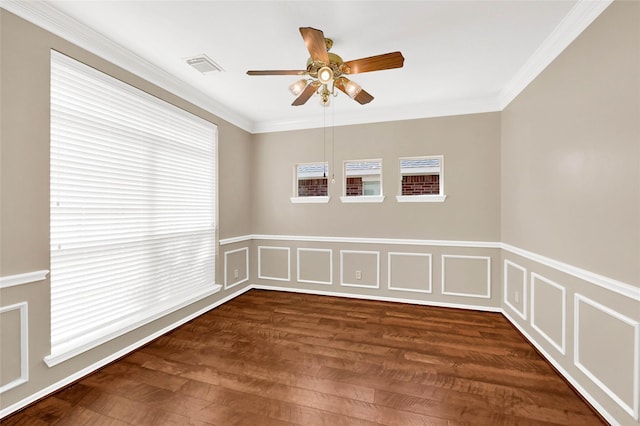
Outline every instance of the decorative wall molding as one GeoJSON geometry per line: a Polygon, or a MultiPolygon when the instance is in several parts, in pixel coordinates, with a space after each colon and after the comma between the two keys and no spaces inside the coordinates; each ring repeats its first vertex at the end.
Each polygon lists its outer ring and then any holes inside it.
{"type": "Polygon", "coordinates": [[[398,238],[341,237],[317,236],[274,235],[270,234],[249,234],[246,235],[219,240],[220,246],[240,242],[261,240],[268,241],[312,242],[333,243],[366,244],[444,247],[455,247],[500,249],[557,270],[629,298],[640,301],[640,288],[554,259],[502,242],[480,241],[412,239],[398,238]]]}
{"type": "Polygon", "coordinates": [[[237,243],[243,242],[250,241],[255,238],[251,235],[242,235],[244,236],[230,237],[232,238],[221,239],[218,241],[220,246],[237,243]]]}
{"type": "Polygon", "coordinates": [[[380,289],[380,251],[369,251],[347,250],[340,250],[340,286],[354,287],[367,288],[380,289]],[[375,286],[371,285],[345,282],[344,278],[344,254],[353,254],[372,255],[376,255],[376,281],[375,286]]]}
{"type": "Polygon", "coordinates": [[[527,269],[509,260],[504,259],[503,276],[503,302],[524,320],[527,320],[527,269]],[[516,268],[522,272],[522,290],[521,294],[522,300],[522,311],[510,303],[508,296],[509,280],[509,272],[508,274],[509,267],[516,268]]]}
{"type": "Polygon", "coordinates": [[[530,319],[532,327],[563,355],[565,355],[566,339],[566,289],[562,286],[548,279],[547,279],[536,273],[532,272],[531,275],[531,314],[530,319]],[[535,321],[535,307],[536,299],[535,295],[536,289],[536,284],[538,281],[542,282],[561,291],[562,306],[561,335],[561,342],[557,342],[546,333],[535,321]]]}
{"type": "Polygon", "coordinates": [[[49,3],[42,1],[3,0],[2,7],[28,21],[88,51],[150,82],[239,127],[244,130],[251,132],[254,126],[253,122],[237,112],[221,104],[170,73],[146,60],[134,53],[126,47],[115,42],[89,27],[65,14],[49,3]]]}
{"type": "Polygon", "coordinates": [[[333,285],[333,249],[308,248],[297,248],[297,281],[302,283],[306,283],[328,285],[330,286],[333,285]],[[329,252],[329,281],[325,281],[307,280],[301,278],[301,272],[300,253],[305,252],[329,252]]]}
{"type": "Polygon", "coordinates": [[[307,294],[349,298],[391,302],[402,303],[425,306],[429,306],[449,308],[477,310],[477,311],[501,313],[502,309],[497,307],[459,303],[442,302],[429,300],[423,300],[384,296],[355,293],[313,289],[305,289],[254,284],[248,287],[252,289],[279,291],[307,294]]]}
{"type": "Polygon", "coordinates": [[[8,276],[0,277],[0,289],[25,284],[42,281],[46,279],[47,275],[49,274],[49,270],[40,270],[36,271],[13,275],[8,276]]]}
{"type": "Polygon", "coordinates": [[[640,301],[640,288],[611,278],[600,275],[566,263],[513,246],[502,242],[501,248],[506,251],[512,253],[557,270],[580,279],[591,283],[608,290],[617,293],[634,300],[640,301]]]}
{"type": "Polygon", "coordinates": [[[478,298],[491,299],[491,258],[487,256],[456,255],[445,255],[444,253],[441,257],[441,284],[442,294],[445,295],[478,298]],[[475,260],[479,259],[486,260],[487,264],[487,273],[486,277],[487,281],[486,293],[482,294],[472,293],[463,293],[446,291],[446,259],[473,259],[475,260]]]}
{"type": "Polygon", "coordinates": [[[29,368],[28,323],[28,302],[22,302],[0,308],[0,315],[13,310],[18,310],[20,318],[20,376],[16,379],[0,387],[0,394],[1,394],[29,381],[29,368]]]}
{"type": "MultiPolygon", "coordinates": [[[[611,308],[590,299],[576,292],[574,298],[574,365],[591,380],[626,412],[636,420],[638,420],[640,408],[640,324],[639,322],[625,316],[611,308]],[[587,304],[596,309],[632,327],[633,331],[633,362],[632,371],[628,372],[633,376],[633,395],[631,404],[625,401],[610,388],[604,381],[591,371],[580,360],[580,335],[579,331],[580,317],[580,303],[587,304]]],[[[623,366],[616,366],[616,368],[626,368],[623,366]]]]}
{"type": "Polygon", "coordinates": [[[260,246],[258,246],[258,278],[263,279],[279,281],[291,281],[291,272],[290,247],[260,246]],[[274,277],[266,276],[262,274],[262,256],[261,254],[262,250],[282,250],[287,252],[287,278],[279,277],[274,277]]]}
{"type": "Polygon", "coordinates": [[[226,290],[232,288],[245,282],[249,280],[249,251],[248,247],[241,248],[225,252],[224,255],[224,289],[226,290]],[[228,254],[238,253],[239,252],[245,252],[245,278],[233,283],[229,286],[228,275],[228,254]]]}
{"type": "Polygon", "coordinates": [[[415,239],[391,238],[350,237],[316,236],[273,235],[257,234],[252,234],[250,238],[254,240],[277,241],[314,242],[337,243],[366,244],[397,245],[436,246],[459,247],[482,248],[501,248],[501,243],[497,242],[472,241],[454,240],[437,240],[415,239]]]}
{"type": "Polygon", "coordinates": [[[389,290],[396,291],[401,291],[423,293],[432,293],[432,277],[433,273],[432,262],[432,257],[431,253],[417,253],[395,252],[388,252],[388,278],[387,285],[389,290]],[[392,276],[392,256],[424,257],[428,258],[427,259],[428,264],[427,289],[417,289],[405,288],[393,285],[392,276]]]}
{"type": "Polygon", "coordinates": [[[579,0],[559,24],[518,71],[515,75],[502,89],[498,95],[499,110],[503,110],[567,47],[609,6],[613,0],[579,0]]]}

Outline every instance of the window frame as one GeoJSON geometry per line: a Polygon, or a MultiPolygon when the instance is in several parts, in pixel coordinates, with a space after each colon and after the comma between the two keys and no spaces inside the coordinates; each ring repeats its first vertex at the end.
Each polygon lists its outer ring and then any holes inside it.
{"type": "Polygon", "coordinates": [[[327,161],[320,161],[318,162],[303,162],[294,164],[293,169],[293,195],[290,199],[290,202],[296,204],[315,203],[317,204],[328,203],[330,199],[329,192],[329,165],[327,161]],[[310,165],[321,165],[324,164],[324,166],[327,182],[327,196],[299,196],[299,183],[298,170],[299,166],[310,165]]]}
{"type": "MultiPolygon", "coordinates": [[[[342,203],[381,203],[384,201],[385,197],[383,189],[383,158],[373,158],[369,159],[347,160],[343,161],[343,186],[342,195],[340,199],[342,203]],[[380,165],[379,173],[380,191],[380,195],[347,195],[347,179],[350,177],[347,172],[347,164],[352,163],[365,163],[368,162],[378,162],[380,165]]],[[[376,174],[369,174],[374,176],[376,174]]]]}
{"type": "Polygon", "coordinates": [[[400,157],[398,160],[398,170],[399,174],[398,187],[399,195],[396,195],[396,200],[401,203],[406,202],[444,202],[448,196],[445,194],[444,175],[444,155],[431,155],[427,156],[400,157]],[[438,159],[440,162],[438,177],[439,175],[439,194],[433,194],[402,195],[402,181],[404,176],[409,176],[409,174],[403,174],[401,164],[403,160],[428,160],[430,159],[438,159]]]}

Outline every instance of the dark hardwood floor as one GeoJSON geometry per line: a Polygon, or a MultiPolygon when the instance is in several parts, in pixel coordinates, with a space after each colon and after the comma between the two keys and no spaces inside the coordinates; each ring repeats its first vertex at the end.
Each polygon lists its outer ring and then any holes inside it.
{"type": "Polygon", "coordinates": [[[500,314],[382,302],[268,291],[252,290],[190,322],[69,387],[1,421],[4,426],[57,424],[76,425],[264,425],[493,425],[602,425],[601,420],[500,314]]]}

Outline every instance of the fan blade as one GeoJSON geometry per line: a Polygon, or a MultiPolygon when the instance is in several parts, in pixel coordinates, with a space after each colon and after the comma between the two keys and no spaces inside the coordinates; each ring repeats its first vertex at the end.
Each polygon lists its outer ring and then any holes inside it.
{"type": "Polygon", "coordinates": [[[312,82],[307,85],[300,95],[296,98],[292,104],[292,106],[299,106],[305,104],[310,97],[315,93],[318,86],[318,85],[312,82]]]}
{"type": "Polygon", "coordinates": [[[301,27],[299,29],[308,50],[313,61],[322,62],[328,65],[330,62],[326,46],[323,31],[308,27],[301,27]]]}
{"type": "Polygon", "coordinates": [[[346,74],[354,74],[375,71],[388,69],[401,68],[404,62],[404,58],[400,52],[393,52],[385,54],[359,59],[345,62],[342,66],[342,71],[346,74]]]}
{"type": "Polygon", "coordinates": [[[258,75],[256,76],[265,75],[304,75],[308,72],[305,70],[252,70],[247,72],[248,75],[258,75]]]}
{"type": "MultiPolygon", "coordinates": [[[[372,101],[374,97],[364,90],[362,88],[360,91],[353,99],[362,105],[366,104],[372,101]]],[[[351,96],[346,89],[345,86],[349,81],[346,77],[342,77],[337,79],[335,83],[335,87],[336,87],[348,96],[352,97],[351,96]]]]}

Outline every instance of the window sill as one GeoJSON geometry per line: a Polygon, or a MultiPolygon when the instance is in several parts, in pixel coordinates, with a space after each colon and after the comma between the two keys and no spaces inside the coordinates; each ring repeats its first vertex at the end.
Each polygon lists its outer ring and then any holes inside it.
{"type": "Polygon", "coordinates": [[[340,198],[341,202],[346,203],[382,203],[386,197],[382,195],[380,196],[341,196],[340,198]]]}
{"type": "Polygon", "coordinates": [[[297,204],[298,203],[328,203],[330,199],[330,196],[310,196],[308,197],[291,197],[290,199],[291,203],[297,204]]]}
{"type": "Polygon", "coordinates": [[[396,196],[397,202],[401,203],[406,202],[444,202],[446,198],[446,195],[411,195],[407,196],[396,196]]]}
{"type": "Polygon", "coordinates": [[[171,300],[159,306],[152,312],[142,312],[136,317],[124,320],[122,322],[113,324],[108,328],[97,330],[94,334],[81,337],[60,345],[51,354],[44,357],[44,361],[49,368],[53,367],[61,363],[109,341],[147,324],[204,298],[219,292],[223,286],[216,284],[201,288],[196,294],[190,294],[179,300],[171,300]]]}

